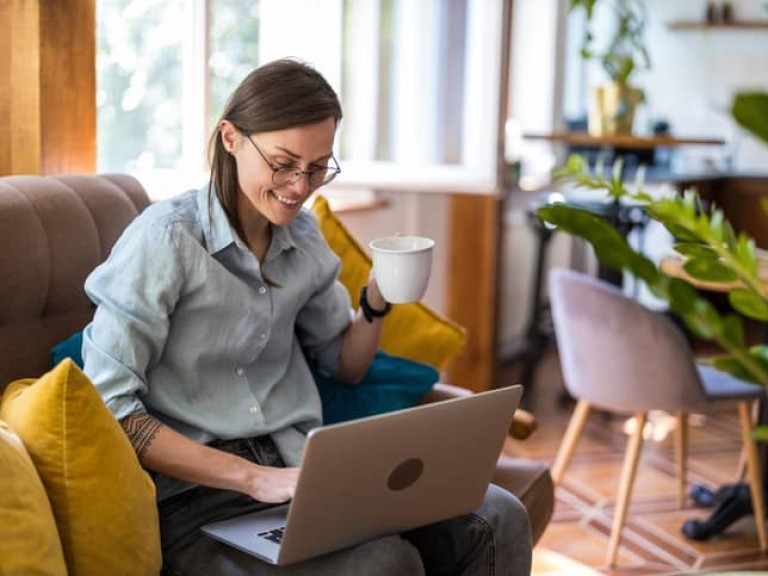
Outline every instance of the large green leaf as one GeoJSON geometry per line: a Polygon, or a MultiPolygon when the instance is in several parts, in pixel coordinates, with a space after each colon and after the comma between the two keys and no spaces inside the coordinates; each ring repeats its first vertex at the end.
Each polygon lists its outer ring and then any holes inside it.
{"type": "Polygon", "coordinates": [[[694,311],[694,304],[699,296],[695,289],[689,283],[677,278],[669,278],[669,288],[667,294],[667,300],[671,308],[682,317],[686,317],[694,311]]]}
{"type": "Polygon", "coordinates": [[[717,335],[722,333],[722,323],[719,314],[710,301],[700,298],[698,298],[693,301],[692,311],[685,315],[684,318],[687,326],[698,336],[706,339],[714,339],[717,335]]]}
{"type": "Polygon", "coordinates": [[[764,322],[768,321],[768,303],[753,291],[741,288],[737,288],[729,292],[729,301],[732,307],[740,313],[751,318],[764,322]]]}
{"type": "Polygon", "coordinates": [[[736,94],[733,100],[731,112],[733,117],[737,123],[756,137],[768,145],[768,92],[742,92],[736,94]]]}
{"type": "Polygon", "coordinates": [[[552,204],[540,208],[537,213],[542,220],[557,227],[563,231],[582,238],[591,244],[597,258],[603,265],[616,270],[628,270],[646,281],[658,271],[652,261],[637,253],[630,247],[626,240],[608,220],[585,209],[565,204],[552,204]]]}
{"type": "Polygon", "coordinates": [[[711,359],[711,364],[717,369],[730,374],[735,377],[747,381],[752,381],[752,376],[749,371],[745,368],[739,360],[729,356],[719,356],[711,359]]]}
{"type": "Polygon", "coordinates": [[[768,213],[768,196],[764,196],[760,198],[760,203],[762,208],[764,212],[768,213]]]}
{"type": "MultiPolygon", "coordinates": [[[[751,360],[757,363],[764,373],[768,374],[768,347],[761,344],[751,347],[748,351],[751,360]]],[[[757,383],[761,383],[766,386],[768,386],[768,381],[764,381],[764,379],[758,378],[752,380],[757,383]]]]}
{"type": "Polygon", "coordinates": [[[699,258],[718,259],[718,253],[710,247],[700,243],[688,242],[682,242],[674,245],[674,249],[682,255],[694,258],[699,258]]]}
{"type": "Polygon", "coordinates": [[[758,426],[752,430],[751,436],[756,440],[760,441],[764,441],[768,440],[768,426],[758,426]]]}
{"type": "Polygon", "coordinates": [[[753,346],[749,349],[749,353],[752,357],[760,359],[763,362],[768,366],[768,345],[762,344],[757,345],[753,346]]]}
{"type": "Polygon", "coordinates": [[[740,317],[730,314],[723,319],[722,321],[719,335],[721,342],[733,348],[744,348],[744,330],[743,323],[740,317]]]}
{"type": "Polygon", "coordinates": [[[708,258],[692,258],[683,263],[683,268],[690,276],[701,281],[714,282],[730,282],[738,280],[738,275],[731,269],[719,261],[708,258]]]}

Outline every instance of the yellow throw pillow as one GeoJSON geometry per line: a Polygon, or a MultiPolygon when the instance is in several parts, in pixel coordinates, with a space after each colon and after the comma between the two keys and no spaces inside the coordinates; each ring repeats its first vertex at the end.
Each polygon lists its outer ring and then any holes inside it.
{"type": "Polygon", "coordinates": [[[0,477],[2,481],[0,498],[0,574],[11,576],[33,574],[41,576],[66,576],[67,572],[56,526],[49,501],[37,472],[19,437],[10,430],[6,423],[0,420],[0,477]]]}
{"type": "MultiPolygon", "coordinates": [[[[466,333],[464,329],[421,303],[396,304],[385,320],[381,341],[381,348],[387,353],[430,364],[440,369],[462,348],[466,339],[466,333]]],[[[353,302],[357,302],[361,288],[367,282],[371,266],[371,259],[345,227],[332,212],[325,197],[317,195],[311,208],[318,218],[321,231],[331,248],[340,257],[342,264],[339,279],[349,292],[353,302]]]]}
{"type": "Polygon", "coordinates": [[[154,483],[142,467],[126,435],[89,380],[71,360],[66,359],[39,379],[16,380],[7,386],[0,407],[0,415],[22,440],[34,463],[51,503],[69,574],[80,576],[139,576],[159,574],[162,562],[154,483]]]}

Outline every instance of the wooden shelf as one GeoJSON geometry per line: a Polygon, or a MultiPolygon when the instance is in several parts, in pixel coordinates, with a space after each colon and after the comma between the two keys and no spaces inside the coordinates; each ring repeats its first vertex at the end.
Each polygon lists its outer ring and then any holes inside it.
{"type": "Polygon", "coordinates": [[[688,145],[724,145],[726,140],[718,138],[695,138],[664,136],[641,136],[627,135],[593,136],[585,132],[557,132],[545,134],[523,134],[524,138],[566,143],[571,145],[595,147],[606,146],[633,149],[654,149],[658,147],[674,147],[688,145]]]}
{"type": "Polygon", "coordinates": [[[750,29],[768,29],[768,20],[736,20],[729,22],[720,22],[710,23],[702,21],[675,21],[667,23],[667,27],[672,30],[698,30],[721,29],[739,29],[743,30],[750,29]]]}

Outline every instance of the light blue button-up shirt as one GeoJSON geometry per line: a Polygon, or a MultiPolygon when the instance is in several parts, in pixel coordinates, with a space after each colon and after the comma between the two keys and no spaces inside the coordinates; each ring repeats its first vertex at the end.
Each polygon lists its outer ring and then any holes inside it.
{"type": "Polygon", "coordinates": [[[212,440],[271,435],[287,465],[298,465],[307,431],[321,423],[321,402],[308,363],[329,374],[336,374],[342,334],[353,316],[347,291],[337,280],[340,264],[320,233],[314,213],[304,208],[289,226],[273,226],[271,244],[261,265],[231,227],[215,193],[209,205],[208,186],[150,206],[132,222],[115,245],[108,259],[87,277],[85,290],[97,307],[93,321],[85,328],[83,351],[86,372],[117,419],[145,411],[195,441],[206,443],[212,440]]]}

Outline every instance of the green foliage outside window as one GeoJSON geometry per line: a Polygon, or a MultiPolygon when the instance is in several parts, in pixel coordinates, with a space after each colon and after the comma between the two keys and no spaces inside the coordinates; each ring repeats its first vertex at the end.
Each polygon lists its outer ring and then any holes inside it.
{"type": "MultiPolygon", "coordinates": [[[[207,44],[208,61],[184,62],[184,43],[189,42],[193,27],[188,24],[191,3],[186,0],[97,0],[97,148],[99,171],[133,172],[138,169],[177,169],[181,167],[184,105],[184,66],[199,66],[206,93],[193,95],[205,101],[199,112],[205,116],[206,131],[210,131],[232,90],[258,63],[259,29],[259,2],[239,0],[208,0],[206,38],[192,39],[200,44],[207,44]]],[[[203,170],[204,149],[196,152],[203,170]]]]}

